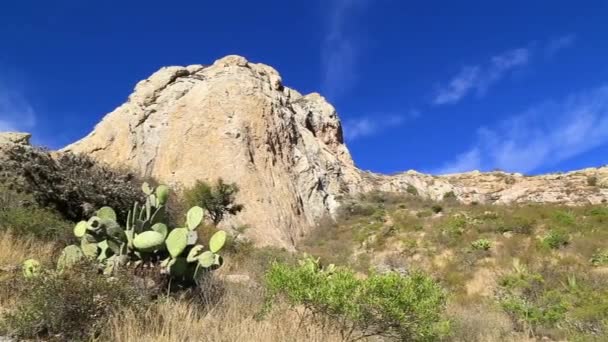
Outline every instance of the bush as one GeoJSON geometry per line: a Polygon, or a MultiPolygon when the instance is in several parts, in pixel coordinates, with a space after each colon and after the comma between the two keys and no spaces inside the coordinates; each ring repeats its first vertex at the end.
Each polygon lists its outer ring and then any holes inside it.
{"type": "Polygon", "coordinates": [[[556,229],[552,229],[544,236],[542,240],[542,244],[547,247],[553,249],[557,249],[568,244],[569,241],[568,236],[565,232],[556,229]]]}
{"type": "Polygon", "coordinates": [[[432,211],[436,214],[437,214],[443,211],[443,207],[440,205],[433,205],[431,208],[432,211]]]}
{"type": "Polygon", "coordinates": [[[443,200],[446,201],[455,201],[457,200],[457,196],[456,195],[453,191],[448,191],[450,192],[445,193],[443,197],[443,200]]]}
{"type": "Polygon", "coordinates": [[[47,240],[59,240],[68,241],[71,234],[72,224],[64,219],[57,213],[53,211],[32,206],[33,207],[9,208],[4,210],[0,209],[0,230],[9,230],[19,236],[31,236],[47,240]]]}
{"type": "Polygon", "coordinates": [[[206,210],[210,217],[214,225],[220,224],[226,214],[234,215],[243,210],[244,205],[235,203],[235,197],[239,190],[238,186],[234,183],[230,184],[225,183],[220,177],[214,185],[201,181],[197,181],[193,187],[184,192],[184,197],[188,207],[195,206],[200,206],[206,210]]]}
{"type": "Polygon", "coordinates": [[[490,249],[491,247],[491,243],[489,240],[485,239],[479,239],[471,243],[471,247],[475,250],[481,250],[486,251],[490,249]]]}
{"type": "Polygon", "coordinates": [[[593,175],[591,175],[587,177],[587,185],[590,186],[597,186],[598,180],[597,176],[593,175]]]}
{"type": "Polygon", "coordinates": [[[593,266],[601,266],[608,265],[608,249],[603,249],[605,250],[600,250],[595,253],[592,257],[590,261],[593,266]]]}
{"type": "Polygon", "coordinates": [[[442,314],[445,306],[445,294],[438,284],[428,277],[420,273],[413,273],[407,276],[391,273],[381,275],[375,274],[366,279],[358,279],[352,270],[345,268],[321,268],[317,260],[309,258],[300,262],[299,266],[291,266],[275,262],[266,275],[266,283],[269,293],[268,301],[269,306],[278,295],[283,298],[295,309],[301,307],[305,309],[305,318],[322,321],[336,327],[345,341],[353,341],[370,336],[378,336],[409,341],[435,341],[448,333],[449,327],[442,314]]]}
{"type": "MultiPolygon", "coordinates": [[[[19,280],[19,296],[22,300],[14,311],[10,312],[3,317],[3,328],[9,335],[24,339],[39,339],[63,341],[80,341],[88,340],[98,335],[109,317],[115,311],[128,308],[136,310],[144,310],[146,299],[141,290],[132,285],[128,278],[120,276],[109,279],[98,274],[94,268],[82,266],[72,272],[56,273],[46,273],[34,278],[19,280]]],[[[14,283],[1,285],[15,287],[14,283]]]]}
{"type": "Polygon", "coordinates": [[[410,184],[410,185],[407,186],[406,192],[410,194],[410,195],[417,196],[419,195],[417,188],[410,184]]]}
{"type": "Polygon", "coordinates": [[[56,210],[69,220],[76,221],[80,220],[95,210],[106,205],[115,208],[120,218],[124,220],[133,202],[141,200],[140,190],[140,183],[134,174],[116,170],[96,163],[87,156],[64,153],[54,158],[50,152],[41,149],[20,145],[15,145],[10,149],[3,150],[5,159],[0,166],[0,182],[9,185],[12,189],[27,192],[42,207],[48,207],[56,210]]]}

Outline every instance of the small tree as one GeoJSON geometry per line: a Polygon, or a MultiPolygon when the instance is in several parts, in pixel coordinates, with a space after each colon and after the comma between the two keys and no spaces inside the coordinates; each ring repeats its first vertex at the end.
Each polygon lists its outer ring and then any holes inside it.
{"type": "Polygon", "coordinates": [[[227,184],[220,177],[213,186],[200,180],[191,188],[184,193],[185,199],[188,206],[200,206],[206,210],[214,225],[218,225],[223,219],[226,214],[234,215],[243,210],[244,205],[235,203],[235,197],[239,190],[238,186],[235,183],[227,184]]]}
{"type": "Polygon", "coordinates": [[[307,318],[316,321],[323,326],[333,326],[339,331],[343,341],[348,342],[358,341],[372,336],[401,341],[438,341],[449,333],[449,324],[443,313],[446,301],[445,295],[439,284],[424,274],[416,272],[403,276],[396,273],[374,274],[365,279],[359,279],[351,269],[331,265],[325,268],[321,268],[318,259],[308,258],[303,260],[296,266],[275,262],[267,272],[265,277],[267,292],[265,312],[269,311],[278,298],[287,302],[292,308],[300,313],[301,325],[307,318]]]}

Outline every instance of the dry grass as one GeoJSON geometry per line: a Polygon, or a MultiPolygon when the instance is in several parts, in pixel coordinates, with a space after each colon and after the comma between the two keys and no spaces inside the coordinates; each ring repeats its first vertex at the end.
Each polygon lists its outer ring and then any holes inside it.
{"type": "MultiPolygon", "coordinates": [[[[35,258],[45,264],[50,263],[55,250],[54,244],[42,242],[31,238],[21,238],[16,236],[9,231],[0,231],[0,281],[5,277],[10,277],[12,272],[19,269],[19,265],[25,260],[31,258],[35,258]]],[[[10,291],[0,291],[0,314],[15,306],[18,299],[11,295],[10,291]]]]}
{"type": "Polygon", "coordinates": [[[533,341],[523,334],[515,333],[510,318],[502,312],[487,305],[482,304],[466,306],[451,304],[448,308],[448,313],[453,319],[453,335],[450,341],[467,342],[496,342],[500,341],[519,342],[533,341]]]}
{"type": "Polygon", "coordinates": [[[211,341],[215,342],[250,341],[278,342],[288,341],[301,342],[308,341],[331,342],[340,340],[338,335],[314,325],[304,324],[299,327],[299,319],[293,311],[276,310],[262,320],[255,320],[254,315],[260,308],[260,296],[254,292],[245,292],[241,290],[238,294],[230,293],[218,304],[206,313],[195,304],[173,299],[168,299],[153,305],[142,318],[131,311],[122,312],[116,315],[109,323],[110,336],[104,336],[104,340],[109,340],[119,342],[178,342],[211,341]]]}
{"type": "Polygon", "coordinates": [[[0,269],[11,268],[20,265],[25,259],[34,258],[38,260],[42,263],[49,263],[55,251],[55,247],[54,243],[42,242],[33,238],[19,237],[13,234],[9,231],[0,231],[0,269]]]}

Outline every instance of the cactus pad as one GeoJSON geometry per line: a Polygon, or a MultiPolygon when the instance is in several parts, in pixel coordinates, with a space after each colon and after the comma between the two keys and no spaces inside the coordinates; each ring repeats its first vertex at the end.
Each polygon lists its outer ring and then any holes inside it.
{"type": "Polygon", "coordinates": [[[203,219],[204,215],[204,211],[201,207],[195,206],[190,209],[187,214],[187,225],[190,230],[195,230],[201,223],[203,219]]]}
{"type": "Polygon", "coordinates": [[[204,251],[198,258],[199,263],[202,267],[207,268],[208,268],[214,265],[215,261],[215,254],[209,251],[204,251]]]}
{"type": "Polygon", "coordinates": [[[160,185],[156,188],[156,192],[157,203],[160,207],[161,206],[167,203],[169,196],[170,191],[168,187],[165,185],[160,185]]]}
{"type": "Polygon", "coordinates": [[[172,257],[176,258],[184,251],[187,245],[188,241],[188,234],[189,230],[186,228],[176,228],[171,231],[167,237],[166,242],[167,249],[172,257]]]}
{"type": "Polygon", "coordinates": [[[162,248],[165,239],[164,239],[163,235],[155,231],[146,231],[134,237],[133,243],[134,247],[139,250],[143,252],[151,252],[158,249],[162,248]]]}
{"type": "Polygon", "coordinates": [[[74,234],[77,238],[81,238],[85,235],[88,225],[87,221],[80,221],[74,228],[73,232],[74,234]]]}
{"type": "Polygon", "coordinates": [[[216,232],[211,238],[209,242],[209,248],[212,253],[217,253],[224,246],[226,239],[226,235],[225,231],[221,231],[216,232]]]}
{"type": "Polygon", "coordinates": [[[110,207],[101,207],[97,212],[97,216],[102,219],[117,221],[117,216],[115,211],[110,207]]]}
{"type": "Polygon", "coordinates": [[[74,245],[71,245],[64,248],[58,260],[57,264],[57,268],[61,271],[67,269],[71,267],[80,261],[84,256],[80,248],[74,245]]]}

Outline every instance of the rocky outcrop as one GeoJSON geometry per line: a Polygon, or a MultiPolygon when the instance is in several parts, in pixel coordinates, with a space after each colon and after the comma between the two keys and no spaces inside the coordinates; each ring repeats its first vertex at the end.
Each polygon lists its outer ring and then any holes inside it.
{"type": "Polygon", "coordinates": [[[337,195],[350,191],[349,186],[357,182],[358,175],[343,140],[342,129],[334,108],[318,94],[303,95],[284,86],[278,72],[267,65],[251,63],[239,56],[228,56],[209,66],[170,67],[161,69],[146,80],[139,83],[127,102],[105,117],[90,135],[64,150],[88,154],[97,159],[113,165],[129,166],[147,176],[156,178],[176,187],[192,185],[196,180],[212,180],[221,177],[230,182],[237,182],[241,188],[238,200],[246,204],[245,210],[229,224],[247,224],[253,227],[248,233],[254,240],[267,244],[291,245],[311,226],[322,217],[334,213],[338,206],[337,195]]]}
{"type": "Polygon", "coordinates": [[[220,177],[239,184],[241,188],[238,200],[246,205],[243,212],[229,221],[228,225],[248,224],[252,227],[246,233],[260,244],[291,246],[323,217],[334,215],[343,196],[374,190],[387,191],[411,191],[414,187],[420,196],[439,200],[449,192],[465,202],[498,203],[534,201],[567,203],[600,202],[608,197],[606,189],[588,184],[588,177],[608,178],[608,169],[591,169],[569,174],[532,177],[497,172],[484,174],[476,172],[449,176],[433,176],[410,171],[394,176],[379,175],[357,169],[344,142],[342,128],[334,107],[317,93],[303,95],[283,85],[281,76],[270,66],[250,62],[239,56],[227,56],[208,66],[199,65],[163,68],[137,85],[127,102],[105,117],[88,136],[63,150],[86,154],[112,165],[129,166],[147,177],[154,177],[175,187],[190,186],[198,179],[210,181],[220,177]]]}
{"type": "Polygon", "coordinates": [[[28,145],[30,144],[31,134],[26,133],[6,132],[4,133],[0,132],[0,146],[2,145],[15,144],[24,145],[28,145]]]}

